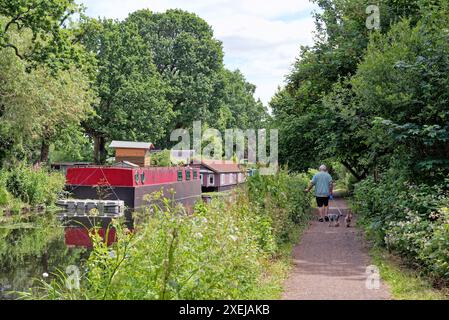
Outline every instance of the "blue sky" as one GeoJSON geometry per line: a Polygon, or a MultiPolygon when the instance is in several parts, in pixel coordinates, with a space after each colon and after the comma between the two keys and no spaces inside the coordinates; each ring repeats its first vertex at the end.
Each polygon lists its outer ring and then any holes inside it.
{"type": "Polygon", "coordinates": [[[85,5],[89,16],[123,19],[130,13],[138,9],[147,8],[156,12],[163,12],[169,9],[178,8],[195,13],[205,20],[213,27],[215,37],[223,42],[225,54],[225,63],[228,69],[240,69],[248,80],[257,86],[256,97],[261,99],[266,105],[276,91],[278,86],[284,84],[284,78],[298,54],[300,46],[312,44],[313,39],[314,21],[311,13],[317,7],[308,0],[144,0],[77,0],[85,5]]]}

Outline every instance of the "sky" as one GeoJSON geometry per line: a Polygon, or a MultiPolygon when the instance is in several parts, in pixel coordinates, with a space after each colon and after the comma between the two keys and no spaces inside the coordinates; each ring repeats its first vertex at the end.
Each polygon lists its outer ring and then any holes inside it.
{"type": "Polygon", "coordinates": [[[300,45],[309,45],[313,43],[314,20],[311,12],[317,7],[308,0],[77,0],[87,6],[87,14],[92,17],[101,17],[123,19],[127,17],[129,13],[145,8],[157,12],[163,12],[169,9],[179,8],[196,14],[208,22],[213,28],[215,38],[222,41],[225,54],[224,62],[227,68],[232,70],[239,69],[245,76],[247,80],[257,86],[256,95],[266,106],[277,90],[278,86],[283,86],[285,78],[299,53],[300,45]]]}

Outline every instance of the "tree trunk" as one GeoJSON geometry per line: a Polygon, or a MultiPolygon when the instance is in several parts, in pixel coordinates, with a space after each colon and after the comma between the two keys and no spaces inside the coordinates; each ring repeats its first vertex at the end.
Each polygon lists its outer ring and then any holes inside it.
{"type": "Polygon", "coordinates": [[[94,143],[94,159],[96,164],[104,164],[106,161],[106,153],[105,142],[105,138],[101,136],[95,136],[93,137],[94,143]]]}
{"type": "Polygon", "coordinates": [[[49,158],[49,153],[50,145],[46,139],[43,139],[42,141],[40,154],[40,158],[39,162],[41,163],[45,163],[48,162],[49,158]]]}
{"type": "Polygon", "coordinates": [[[345,166],[348,171],[360,182],[364,178],[363,175],[361,175],[354,169],[352,167],[348,162],[344,161],[340,162],[345,166]]]}

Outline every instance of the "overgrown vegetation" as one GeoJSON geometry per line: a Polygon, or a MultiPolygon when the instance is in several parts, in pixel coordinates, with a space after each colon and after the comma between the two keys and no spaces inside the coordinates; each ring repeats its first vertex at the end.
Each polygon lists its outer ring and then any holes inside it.
{"type": "Polygon", "coordinates": [[[449,196],[445,189],[448,185],[441,185],[429,186],[425,184],[418,185],[410,183],[395,170],[391,170],[381,177],[381,181],[376,182],[370,177],[357,185],[354,196],[354,209],[362,218],[362,222],[369,236],[375,243],[399,254],[410,264],[433,278],[436,284],[447,285],[449,277],[449,257],[448,253],[449,243],[449,196]]]}
{"type": "Polygon", "coordinates": [[[24,208],[35,208],[39,206],[53,206],[59,196],[63,191],[65,183],[65,177],[59,173],[50,172],[45,168],[34,168],[21,164],[10,169],[4,169],[0,170],[0,211],[8,211],[17,212],[24,208]]]}
{"type": "MultiPolygon", "coordinates": [[[[283,247],[295,239],[287,235],[297,226],[306,223],[309,200],[303,195],[299,197],[290,197],[294,192],[293,186],[305,188],[307,181],[303,176],[290,177],[287,173],[283,172],[274,177],[255,177],[250,180],[248,189],[235,193],[235,201],[214,200],[211,205],[197,204],[192,215],[186,214],[182,206],[173,206],[168,199],[162,199],[163,205],[154,205],[137,218],[136,232],[130,232],[115,221],[119,236],[117,243],[108,248],[100,236],[93,236],[94,248],[84,268],[80,291],[70,291],[65,288],[65,279],[59,275],[50,282],[43,282],[31,292],[29,297],[51,299],[241,299],[278,298],[282,290],[282,282],[288,268],[285,257],[277,258],[279,254],[285,253],[283,247]]],[[[159,200],[160,195],[152,195],[152,200],[159,200]]]]}

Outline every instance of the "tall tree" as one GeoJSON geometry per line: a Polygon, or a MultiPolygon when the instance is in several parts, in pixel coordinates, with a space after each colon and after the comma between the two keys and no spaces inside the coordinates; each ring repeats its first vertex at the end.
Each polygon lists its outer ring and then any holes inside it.
{"type": "Polygon", "coordinates": [[[280,142],[281,160],[295,170],[304,170],[330,157],[337,157],[357,178],[363,178],[369,170],[365,156],[368,150],[362,136],[341,129],[342,127],[347,129],[354,128],[354,122],[346,115],[337,119],[338,110],[331,104],[322,101],[332,101],[337,95],[325,98],[339,85],[346,100],[353,95],[345,82],[357,72],[358,64],[364,59],[371,33],[387,33],[390,26],[403,17],[411,16],[414,23],[419,19],[419,5],[422,1],[406,1],[387,0],[380,3],[381,27],[379,31],[369,30],[366,26],[367,15],[366,10],[371,1],[348,0],[319,0],[315,2],[323,9],[316,16],[316,27],[317,31],[315,44],[311,47],[302,48],[300,56],[296,62],[292,72],[288,75],[286,88],[277,94],[271,103],[275,117],[275,125],[279,127],[283,137],[280,142]]]}
{"type": "Polygon", "coordinates": [[[90,21],[85,25],[86,31],[82,43],[92,52],[96,53],[98,66],[96,85],[100,99],[98,104],[94,105],[96,116],[83,123],[86,130],[86,132],[93,137],[95,145],[95,161],[102,164],[106,158],[106,142],[113,139],[130,140],[138,140],[156,142],[163,138],[167,135],[167,128],[174,116],[171,103],[165,98],[168,93],[168,88],[159,74],[153,61],[153,54],[150,48],[140,36],[135,24],[131,23],[129,19],[124,22],[109,20],[103,20],[99,22],[90,21]]]}
{"type": "Polygon", "coordinates": [[[206,22],[194,14],[179,10],[169,10],[164,13],[153,13],[147,10],[141,10],[130,15],[126,23],[136,25],[141,36],[151,49],[156,67],[160,75],[170,87],[167,97],[176,113],[176,120],[171,128],[189,128],[194,120],[201,120],[210,124],[214,125],[212,116],[217,114],[221,104],[220,95],[216,93],[220,88],[220,82],[223,70],[223,54],[221,42],[213,38],[212,29],[206,22]]]}
{"type": "MultiPolygon", "coordinates": [[[[44,162],[48,160],[50,144],[60,138],[61,133],[69,128],[75,131],[80,129],[79,125],[81,121],[87,118],[91,111],[90,105],[95,100],[95,96],[90,87],[89,77],[81,70],[72,67],[67,70],[54,70],[46,65],[37,66],[31,70],[27,70],[27,62],[19,58],[10,50],[0,48],[0,122],[2,129],[0,133],[1,139],[8,143],[2,146],[4,156],[11,155],[14,148],[24,150],[29,148],[33,149],[37,143],[40,147],[40,153],[37,160],[44,162]]],[[[32,43],[30,32],[23,30],[9,36],[12,41],[22,44],[32,43]]],[[[33,160],[33,155],[28,152],[28,160],[33,160]]]]}
{"type": "Polygon", "coordinates": [[[360,64],[357,74],[351,81],[357,102],[357,108],[363,111],[363,118],[370,122],[366,135],[371,154],[383,154],[386,149],[388,156],[383,162],[387,162],[392,155],[401,160],[403,164],[409,168],[410,178],[415,179],[438,181],[444,179],[449,172],[449,93],[447,89],[449,85],[449,3],[444,3],[435,8],[429,7],[423,12],[423,18],[416,23],[406,19],[395,25],[387,35],[379,36],[373,38],[364,61],[360,64]]]}
{"type": "Polygon", "coordinates": [[[85,56],[84,51],[81,47],[72,45],[77,41],[74,37],[73,30],[70,26],[70,19],[77,13],[82,13],[82,8],[72,0],[2,0],[0,3],[0,48],[11,50],[20,59],[25,60],[30,64],[26,67],[35,67],[43,63],[54,69],[65,67],[75,62],[79,66],[83,65],[88,57],[85,56]],[[31,38],[25,49],[13,34],[15,32],[27,29],[31,34],[31,38]]]}

